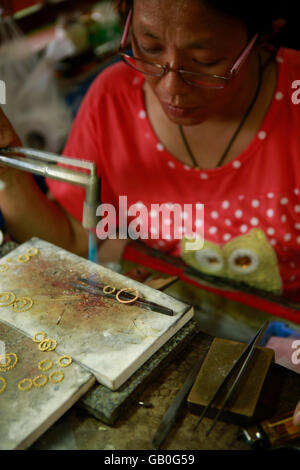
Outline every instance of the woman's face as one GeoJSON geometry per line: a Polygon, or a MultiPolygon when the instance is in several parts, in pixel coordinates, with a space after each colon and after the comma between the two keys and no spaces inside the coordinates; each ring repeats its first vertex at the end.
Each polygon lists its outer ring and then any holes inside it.
{"type": "MultiPolygon", "coordinates": [[[[231,68],[249,41],[247,34],[246,27],[242,21],[229,17],[207,7],[199,0],[134,0],[134,11],[132,25],[132,46],[134,55],[159,64],[168,64],[173,69],[183,69],[193,72],[228,76],[231,68]]],[[[154,77],[145,75],[145,79],[156,96],[168,118],[174,123],[184,125],[196,125],[220,113],[233,104],[239,94],[249,89],[249,80],[253,82],[253,53],[242,66],[237,75],[224,89],[219,90],[213,89],[197,88],[185,83],[177,72],[170,71],[162,77],[154,77]]]]}

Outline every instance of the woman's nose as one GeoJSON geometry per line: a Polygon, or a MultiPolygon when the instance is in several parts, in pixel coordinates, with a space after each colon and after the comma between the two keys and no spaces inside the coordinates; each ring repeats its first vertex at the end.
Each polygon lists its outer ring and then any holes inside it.
{"type": "Polygon", "coordinates": [[[187,94],[189,85],[185,83],[178,72],[172,68],[167,70],[165,74],[160,78],[158,85],[157,85],[162,96],[169,100],[173,105],[177,104],[171,100],[177,97],[187,94]]]}

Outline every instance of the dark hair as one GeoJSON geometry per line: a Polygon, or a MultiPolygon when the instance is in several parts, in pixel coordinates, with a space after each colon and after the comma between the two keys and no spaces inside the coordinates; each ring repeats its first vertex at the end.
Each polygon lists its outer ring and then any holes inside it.
{"type": "MultiPolygon", "coordinates": [[[[239,19],[245,23],[248,31],[249,37],[256,33],[264,34],[272,36],[272,43],[276,45],[283,45],[287,47],[299,47],[295,44],[291,44],[291,39],[293,35],[292,29],[289,22],[295,15],[292,10],[289,0],[238,0],[198,0],[203,2],[208,7],[231,17],[239,19]],[[279,18],[286,19],[287,23],[275,36],[272,31],[272,22],[279,18]]],[[[123,19],[126,17],[130,9],[133,5],[134,0],[114,0],[120,14],[123,19]]],[[[296,38],[297,27],[294,33],[296,38]]]]}

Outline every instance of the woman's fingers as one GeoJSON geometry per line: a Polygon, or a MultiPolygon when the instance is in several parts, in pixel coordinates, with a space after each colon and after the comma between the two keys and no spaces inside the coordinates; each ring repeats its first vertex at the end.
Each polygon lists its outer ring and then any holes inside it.
{"type": "MultiPolygon", "coordinates": [[[[0,107],[0,148],[4,148],[12,146],[21,146],[21,142],[19,138],[11,124],[5,115],[2,109],[0,107]]],[[[12,172],[7,172],[10,168],[0,163],[0,176],[3,178],[4,174],[8,175],[12,172]]]]}
{"type": "Polygon", "coordinates": [[[9,121],[5,115],[2,109],[0,107],[0,147],[17,146],[21,145],[21,144],[20,140],[9,121]]]}

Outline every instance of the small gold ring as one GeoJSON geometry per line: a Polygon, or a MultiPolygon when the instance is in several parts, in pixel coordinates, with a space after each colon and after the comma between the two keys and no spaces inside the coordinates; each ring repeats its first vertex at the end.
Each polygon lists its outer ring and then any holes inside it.
{"type": "Polygon", "coordinates": [[[116,299],[121,303],[127,304],[128,303],[132,303],[138,299],[139,294],[138,290],[137,290],[133,288],[127,287],[127,288],[120,289],[116,295],[116,299]],[[129,291],[133,291],[137,294],[136,295],[133,299],[125,300],[121,300],[119,297],[120,294],[125,291],[129,291]]]}
{"type": "Polygon", "coordinates": [[[46,385],[48,381],[48,377],[46,375],[42,374],[37,376],[33,379],[33,385],[36,387],[42,387],[46,385]],[[44,380],[40,383],[38,383],[39,378],[44,380]]]}
{"type": "Polygon", "coordinates": [[[47,351],[51,344],[51,339],[47,338],[49,339],[46,339],[42,340],[39,344],[39,349],[42,351],[47,351]]]}
{"type": "Polygon", "coordinates": [[[68,355],[63,355],[65,356],[61,356],[57,361],[58,365],[63,368],[68,367],[72,362],[72,357],[68,355]],[[61,362],[65,359],[69,360],[65,363],[61,362]]]}
{"type": "Polygon", "coordinates": [[[103,293],[108,294],[113,294],[111,293],[115,292],[116,288],[112,286],[106,285],[103,289],[103,293]]]}
{"type": "Polygon", "coordinates": [[[52,351],[56,348],[57,344],[57,341],[49,338],[42,340],[39,344],[39,349],[44,352],[45,351],[52,351]]]}
{"type": "Polygon", "coordinates": [[[5,390],[7,383],[5,378],[0,376],[0,379],[3,383],[2,387],[0,389],[0,393],[1,393],[5,390]]]}
{"type": "Polygon", "coordinates": [[[57,341],[53,339],[50,339],[50,341],[52,345],[53,346],[49,345],[51,346],[47,349],[47,351],[51,351],[55,350],[55,349],[57,345],[57,341]]]}
{"type": "Polygon", "coordinates": [[[0,389],[0,393],[4,392],[5,389],[7,384],[6,379],[0,376],[0,381],[4,382],[3,383],[2,387],[0,389]]]}
{"type": "Polygon", "coordinates": [[[38,248],[30,247],[32,248],[30,248],[26,251],[26,255],[30,257],[37,255],[39,251],[38,248]]]}
{"type": "Polygon", "coordinates": [[[7,354],[2,354],[4,355],[0,355],[0,370],[2,368],[6,368],[10,365],[12,361],[9,355],[7,354]],[[1,362],[2,358],[9,360],[5,363],[1,362]]]}
{"type": "Polygon", "coordinates": [[[11,362],[11,358],[10,361],[6,364],[8,365],[2,366],[0,364],[0,370],[4,372],[6,372],[14,368],[18,362],[18,356],[14,353],[8,353],[4,356],[12,356],[14,357],[14,361],[12,365],[11,362]]]}
{"type": "Polygon", "coordinates": [[[27,297],[21,297],[17,299],[16,299],[13,304],[12,307],[15,312],[24,312],[28,310],[32,307],[33,303],[33,301],[31,298],[27,297]],[[17,305],[20,303],[21,303],[21,305],[17,305]],[[28,304],[28,305],[25,304],[29,303],[28,304]]]}
{"type": "Polygon", "coordinates": [[[4,263],[6,264],[0,264],[0,272],[4,272],[7,271],[9,266],[7,265],[9,264],[4,263]]]}
{"type": "Polygon", "coordinates": [[[38,365],[38,368],[43,371],[47,371],[52,368],[53,364],[53,362],[51,360],[47,359],[40,361],[38,365]],[[50,364],[47,366],[43,364],[45,364],[48,362],[50,364]]]}
{"type": "Polygon", "coordinates": [[[39,332],[35,333],[35,334],[32,339],[34,342],[39,343],[44,340],[45,340],[45,339],[47,336],[48,335],[44,332],[39,332]],[[42,335],[42,338],[41,339],[37,339],[38,334],[39,335],[42,335]]]}
{"type": "Polygon", "coordinates": [[[31,379],[29,378],[25,378],[21,380],[18,384],[18,389],[22,391],[26,391],[31,389],[33,385],[33,383],[31,379]],[[23,386],[23,385],[27,380],[28,384],[27,386],[23,386]]]}
{"type": "Polygon", "coordinates": [[[49,376],[50,381],[54,384],[56,384],[60,382],[64,379],[64,374],[60,371],[56,371],[52,372],[49,376]],[[59,375],[60,377],[60,378],[56,380],[52,378],[56,375],[59,375]]]}
{"type": "Polygon", "coordinates": [[[0,306],[8,306],[14,303],[16,298],[15,294],[11,292],[4,292],[0,293],[0,306]],[[2,297],[4,297],[4,299],[2,302],[2,297]]]}
{"type": "Polygon", "coordinates": [[[21,263],[25,263],[29,261],[30,260],[30,256],[27,254],[24,254],[20,255],[17,259],[17,261],[21,263]]]}
{"type": "Polygon", "coordinates": [[[15,360],[14,359],[14,363],[9,366],[9,370],[13,368],[17,365],[18,361],[18,357],[16,353],[8,353],[9,356],[13,356],[15,360]]]}

